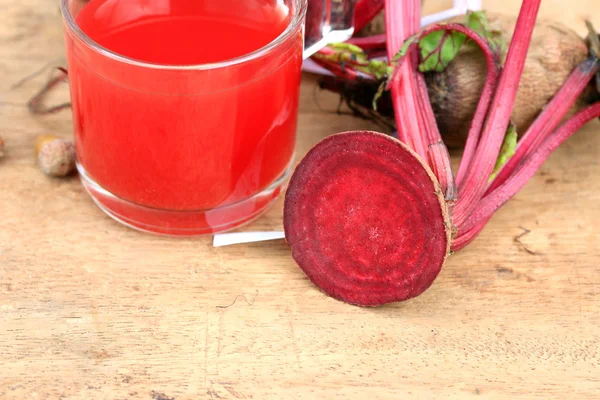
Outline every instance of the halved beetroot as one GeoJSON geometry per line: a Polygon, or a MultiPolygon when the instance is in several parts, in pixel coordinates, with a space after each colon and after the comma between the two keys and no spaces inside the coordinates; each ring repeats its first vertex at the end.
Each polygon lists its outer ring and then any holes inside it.
{"type": "Polygon", "coordinates": [[[374,306],[405,300],[419,295],[431,285],[441,269],[450,250],[452,228],[447,207],[438,183],[432,172],[417,155],[398,140],[376,132],[366,131],[352,131],[329,136],[314,147],[299,164],[292,177],[286,193],[284,209],[284,226],[286,239],[291,248],[293,258],[314,284],[331,296],[348,303],[363,306],[374,306]]]}

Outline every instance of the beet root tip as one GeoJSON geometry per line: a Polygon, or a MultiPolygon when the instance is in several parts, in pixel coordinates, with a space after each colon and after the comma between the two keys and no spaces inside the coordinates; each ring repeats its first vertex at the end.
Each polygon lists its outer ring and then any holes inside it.
{"type": "Polygon", "coordinates": [[[405,300],[418,296],[429,288],[439,273],[449,252],[451,243],[451,223],[446,204],[435,176],[418,156],[398,140],[379,133],[367,131],[352,131],[329,136],[314,147],[299,164],[291,179],[285,196],[284,213],[285,235],[295,261],[314,284],[331,297],[359,306],[376,306],[405,300]]]}

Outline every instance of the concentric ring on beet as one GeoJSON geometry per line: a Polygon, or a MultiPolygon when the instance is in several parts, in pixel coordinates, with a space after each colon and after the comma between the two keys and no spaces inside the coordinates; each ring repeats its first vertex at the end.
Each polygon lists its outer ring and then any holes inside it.
{"type": "Polygon", "coordinates": [[[284,226],[286,239],[291,248],[293,258],[313,283],[330,296],[348,303],[363,306],[376,306],[408,299],[417,296],[430,287],[440,271],[448,254],[451,241],[451,225],[446,204],[434,175],[418,156],[398,140],[379,133],[368,131],[354,131],[333,135],[323,140],[310,151],[296,168],[286,192],[284,210],[284,226]]]}

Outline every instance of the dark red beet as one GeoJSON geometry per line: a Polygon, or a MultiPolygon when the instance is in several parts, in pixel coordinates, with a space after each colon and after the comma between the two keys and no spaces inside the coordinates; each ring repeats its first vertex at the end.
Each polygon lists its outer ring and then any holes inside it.
{"type": "Polygon", "coordinates": [[[405,300],[419,295],[431,285],[441,269],[449,252],[451,240],[451,224],[446,204],[438,183],[432,172],[415,153],[399,141],[383,134],[367,131],[352,131],[333,135],[320,142],[308,153],[295,170],[286,193],[284,209],[284,226],[286,239],[291,247],[293,258],[314,284],[330,296],[349,303],[362,306],[375,306],[405,300]]]}

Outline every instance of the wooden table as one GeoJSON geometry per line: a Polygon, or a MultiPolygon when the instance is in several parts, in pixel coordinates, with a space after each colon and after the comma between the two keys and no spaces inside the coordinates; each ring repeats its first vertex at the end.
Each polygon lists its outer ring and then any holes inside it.
{"type": "MultiPolygon", "coordinates": [[[[3,19],[0,28],[0,134],[6,140],[6,156],[0,163],[0,399],[316,399],[353,399],[448,398],[542,398],[583,399],[600,398],[600,124],[592,123],[558,150],[527,187],[495,216],[485,231],[468,249],[452,256],[433,287],[416,300],[375,309],[356,308],[328,298],[313,286],[294,263],[284,241],[214,249],[209,238],[173,239],[141,234],[113,222],[94,205],[76,178],[60,180],[46,178],[36,167],[32,146],[36,135],[50,133],[72,136],[70,112],[35,118],[23,105],[47,78],[46,73],[13,89],[13,83],[64,55],[58,1],[36,0],[0,0],[3,19]],[[525,228],[531,232],[516,241],[525,228]]],[[[326,134],[357,128],[375,128],[369,122],[335,114],[337,96],[315,91],[315,81],[306,76],[302,89],[298,152],[302,154],[326,134]]],[[[591,16],[600,27],[600,4],[594,0],[545,0],[540,14],[556,17],[583,33],[580,17],[591,16]]],[[[280,228],[282,202],[248,229],[280,228]]],[[[519,0],[489,1],[485,4],[491,9],[514,13],[518,10],[519,0]]],[[[448,1],[426,1],[428,11],[445,6],[448,1]]],[[[66,84],[49,101],[67,100],[66,84]]]]}

